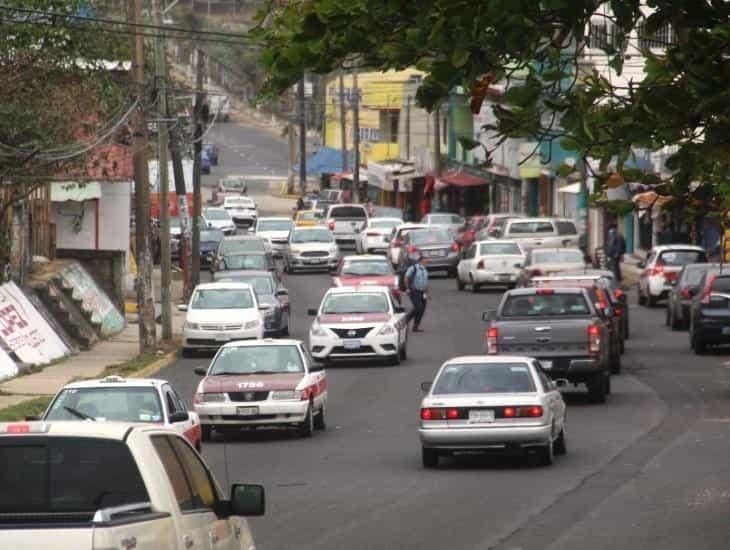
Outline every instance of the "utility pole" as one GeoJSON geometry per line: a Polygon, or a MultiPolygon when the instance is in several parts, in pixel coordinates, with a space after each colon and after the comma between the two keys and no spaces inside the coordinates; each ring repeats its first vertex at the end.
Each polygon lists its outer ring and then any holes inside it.
{"type": "Polygon", "coordinates": [[[203,92],[204,55],[201,49],[197,49],[196,80],[196,88],[194,112],[195,125],[194,140],[193,179],[193,207],[191,261],[191,285],[193,289],[200,283],[200,219],[202,212],[201,181],[201,168],[202,142],[205,94],[203,92]]]}
{"type": "Polygon", "coordinates": [[[407,160],[411,158],[411,97],[407,95],[406,99],[405,112],[405,140],[406,158],[407,160]]]}
{"type": "Polygon", "coordinates": [[[172,160],[174,181],[178,204],[178,213],[181,230],[180,255],[183,273],[183,299],[188,301],[192,292],[190,275],[191,257],[191,229],[190,210],[187,198],[187,190],[184,175],[182,156],[179,145],[180,141],[177,131],[170,132],[170,151],[172,160]]]}
{"type": "Polygon", "coordinates": [[[294,194],[296,189],[295,180],[295,169],[297,148],[296,137],[296,127],[293,121],[290,118],[287,128],[289,151],[289,164],[287,188],[287,193],[290,195],[294,194]]]}
{"type": "Polygon", "coordinates": [[[441,139],[440,110],[440,106],[437,104],[434,109],[433,115],[434,121],[434,172],[436,176],[440,175],[442,170],[441,161],[441,139]]]}
{"type": "MultiPolygon", "coordinates": [[[[158,160],[160,220],[160,246],[162,340],[172,340],[171,276],[170,230],[169,215],[168,137],[167,120],[167,95],[166,82],[167,77],[164,38],[160,31],[156,38],[155,45],[155,55],[158,113],[158,160]]],[[[162,11],[160,0],[152,0],[155,22],[158,27],[162,27],[162,11]]]]}
{"type": "Polygon", "coordinates": [[[357,68],[355,68],[353,74],[353,127],[354,141],[353,145],[354,151],[353,182],[354,189],[352,194],[353,200],[361,201],[360,176],[359,170],[360,164],[360,137],[359,112],[360,94],[358,86],[358,77],[357,68]]]}
{"type": "Polygon", "coordinates": [[[135,190],[135,244],[138,268],[137,287],[137,299],[140,354],[156,347],[156,333],[155,314],[152,287],[152,261],[150,231],[150,197],[147,152],[146,125],[143,108],[144,100],[144,40],[138,29],[141,22],[141,8],[142,0],[128,0],[128,21],[137,29],[132,38],[132,87],[139,103],[132,119],[133,136],[132,140],[135,190]]]}
{"type": "Polygon", "coordinates": [[[305,194],[307,177],[306,168],[306,120],[305,97],[305,89],[304,74],[299,81],[297,87],[297,114],[299,129],[299,180],[302,196],[305,194]]]}
{"type": "Polygon", "coordinates": [[[340,122],[341,141],[342,153],[342,171],[344,174],[347,170],[348,165],[347,160],[347,154],[346,111],[344,93],[344,79],[342,69],[339,74],[339,100],[340,122]]]}

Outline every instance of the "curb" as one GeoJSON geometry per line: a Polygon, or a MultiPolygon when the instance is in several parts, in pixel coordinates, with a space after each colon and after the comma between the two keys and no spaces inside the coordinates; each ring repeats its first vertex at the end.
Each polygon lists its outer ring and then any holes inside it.
{"type": "Polygon", "coordinates": [[[166,354],[146,367],[134,373],[134,378],[148,378],[175,362],[178,358],[178,350],[176,350],[166,354]]]}

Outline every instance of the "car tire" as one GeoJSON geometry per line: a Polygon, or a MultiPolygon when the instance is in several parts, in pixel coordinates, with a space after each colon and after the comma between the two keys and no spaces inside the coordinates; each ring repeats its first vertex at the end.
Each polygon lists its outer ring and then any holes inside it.
{"type": "Polygon", "coordinates": [[[290,316],[287,316],[286,322],[285,326],[281,329],[280,334],[283,337],[288,337],[290,334],[290,316]]]}
{"type": "Polygon", "coordinates": [[[433,469],[438,467],[439,463],[439,455],[437,450],[429,448],[422,447],[422,463],[424,468],[433,469]]]}
{"type": "Polygon", "coordinates": [[[391,366],[399,366],[401,362],[401,360],[400,351],[388,358],[388,364],[391,366]]]}
{"type": "Polygon", "coordinates": [[[465,284],[457,274],[456,283],[457,281],[457,288],[459,291],[463,291],[464,290],[466,285],[465,284]]]}
{"type": "Polygon", "coordinates": [[[639,288],[637,294],[637,301],[638,305],[643,306],[647,305],[646,304],[646,298],[642,295],[640,287],[639,288]]]}
{"type": "Polygon", "coordinates": [[[553,465],[555,452],[554,451],[554,443],[551,438],[548,443],[539,450],[539,462],[541,466],[549,466],[553,465]]]}
{"type": "Polygon", "coordinates": [[[618,350],[612,361],[610,370],[611,374],[620,374],[622,366],[621,363],[621,354],[618,350]]]}
{"type": "Polygon", "coordinates": [[[204,442],[208,442],[211,440],[212,432],[212,426],[210,425],[201,425],[201,440],[204,442]]]}
{"type": "Polygon", "coordinates": [[[554,454],[556,455],[563,456],[567,454],[567,449],[565,433],[565,429],[563,428],[554,443],[554,454]]]}
{"type": "Polygon", "coordinates": [[[481,287],[481,285],[475,282],[472,282],[472,291],[473,293],[477,293],[480,291],[481,287]]]}
{"type": "Polygon", "coordinates": [[[670,308],[671,310],[669,303],[668,303],[666,308],[665,315],[665,326],[670,326],[670,321],[671,323],[670,316],[670,308]]]}
{"type": "Polygon", "coordinates": [[[607,388],[606,375],[602,372],[593,376],[587,383],[590,400],[594,403],[606,403],[607,388]]]}
{"type": "Polygon", "coordinates": [[[193,350],[190,348],[186,348],[184,346],[181,350],[181,354],[182,358],[189,358],[193,357],[193,350]]]}
{"type": "Polygon", "coordinates": [[[456,268],[449,268],[447,271],[447,275],[449,278],[456,277],[457,277],[457,272],[456,268]]]}
{"type": "Polygon", "coordinates": [[[314,429],[321,431],[326,429],[326,406],[324,402],[318,414],[314,418],[314,429]]]}
{"type": "Polygon", "coordinates": [[[682,329],[682,322],[677,320],[675,315],[671,312],[670,315],[669,325],[672,331],[678,331],[682,329]]]}
{"type": "Polygon", "coordinates": [[[652,308],[656,307],[657,303],[657,298],[656,298],[650,294],[649,294],[647,298],[647,304],[648,308],[652,308]]]}
{"type": "Polygon", "coordinates": [[[404,343],[399,352],[399,357],[401,361],[403,361],[407,360],[407,337],[404,343]]]}
{"type": "Polygon", "coordinates": [[[313,408],[311,402],[310,403],[304,421],[300,424],[299,429],[299,433],[300,437],[305,438],[310,438],[313,436],[314,428],[314,421],[313,408]]]}
{"type": "Polygon", "coordinates": [[[707,346],[703,338],[696,333],[696,330],[693,334],[693,348],[696,355],[704,355],[707,350],[707,346]]]}

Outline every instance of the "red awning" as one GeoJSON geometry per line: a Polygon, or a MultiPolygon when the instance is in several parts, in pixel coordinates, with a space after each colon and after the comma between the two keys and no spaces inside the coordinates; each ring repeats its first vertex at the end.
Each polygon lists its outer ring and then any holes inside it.
{"type": "Polygon", "coordinates": [[[478,177],[463,171],[458,171],[452,170],[443,173],[439,178],[442,183],[459,187],[469,187],[485,185],[490,182],[486,179],[478,177]]]}
{"type": "Polygon", "coordinates": [[[434,186],[435,184],[435,180],[434,176],[430,175],[426,175],[425,178],[424,195],[430,195],[433,191],[434,186]]]}

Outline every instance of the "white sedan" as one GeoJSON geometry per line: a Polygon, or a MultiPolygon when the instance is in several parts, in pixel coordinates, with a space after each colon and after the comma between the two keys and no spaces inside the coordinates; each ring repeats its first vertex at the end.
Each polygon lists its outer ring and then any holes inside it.
{"type": "Polygon", "coordinates": [[[433,383],[425,382],[421,388],[428,392],[421,402],[419,434],[422,446],[422,460],[425,468],[438,467],[439,457],[465,452],[518,449],[536,452],[543,465],[552,465],[554,455],[566,454],[565,423],[565,403],[555,384],[544,374],[537,360],[527,357],[503,356],[494,357],[478,356],[464,356],[451,359],[442,365],[433,383]]]}
{"type": "Polygon", "coordinates": [[[403,224],[403,220],[396,218],[379,218],[375,217],[369,219],[366,225],[358,234],[355,241],[355,249],[358,254],[385,253],[389,247],[391,234],[394,228],[403,224]]]}
{"type": "Polygon", "coordinates": [[[463,290],[466,285],[471,285],[473,291],[477,292],[481,286],[492,285],[501,285],[514,286],[526,257],[525,253],[519,244],[515,241],[490,240],[472,243],[464,252],[457,268],[457,285],[459,290],[463,290]]]}
{"type": "Polygon", "coordinates": [[[193,350],[218,349],[221,345],[234,340],[262,339],[264,331],[264,311],[271,309],[271,305],[259,303],[252,286],[244,283],[228,282],[217,282],[197,285],[188,304],[178,306],[178,310],[187,312],[186,319],[183,328],[183,356],[189,356],[193,350]]]}
{"type": "Polygon", "coordinates": [[[204,209],[202,217],[205,225],[210,228],[219,229],[226,235],[232,235],[236,233],[236,226],[230,213],[225,208],[209,207],[204,209]]]}
{"type": "Polygon", "coordinates": [[[236,227],[240,227],[249,228],[255,225],[258,215],[257,205],[252,198],[244,196],[225,196],[222,207],[231,215],[232,220],[236,227]]]}
{"type": "Polygon", "coordinates": [[[310,329],[310,350],[314,358],[324,362],[335,361],[371,359],[383,359],[393,364],[398,364],[407,358],[407,348],[408,326],[404,309],[396,304],[390,288],[379,286],[349,286],[329,289],[323,299],[319,309],[310,309],[309,314],[316,317],[310,329]]]}

